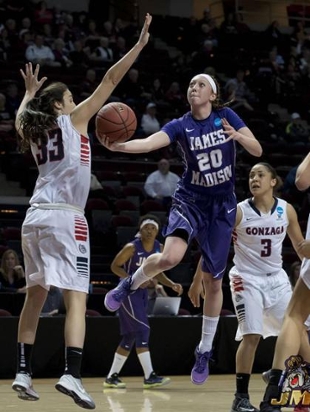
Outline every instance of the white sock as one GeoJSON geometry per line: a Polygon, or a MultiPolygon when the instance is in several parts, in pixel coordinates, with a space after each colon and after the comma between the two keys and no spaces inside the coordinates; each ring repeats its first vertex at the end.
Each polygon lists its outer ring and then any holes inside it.
{"type": "Polygon", "coordinates": [[[150,280],[150,277],[145,275],[143,271],[143,267],[141,265],[141,267],[137,269],[137,271],[133,274],[132,279],[132,283],[131,288],[132,290],[136,290],[139,286],[145,282],[150,280]]]}
{"type": "Polygon", "coordinates": [[[146,352],[145,352],[138,354],[138,357],[141,365],[143,369],[145,378],[148,379],[150,375],[153,371],[152,363],[151,361],[150,352],[148,351],[146,352]]]}
{"type": "Polygon", "coordinates": [[[108,377],[109,378],[115,373],[119,374],[123,366],[127,359],[127,356],[124,356],[117,353],[115,353],[113,361],[108,377]]]}
{"type": "Polygon", "coordinates": [[[210,317],[203,315],[202,329],[202,333],[201,340],[199,344],[198,349],[200,353],[210,352],[211,351],[214,338],[219,320],[219,316],[215,317],[210,317]]]}

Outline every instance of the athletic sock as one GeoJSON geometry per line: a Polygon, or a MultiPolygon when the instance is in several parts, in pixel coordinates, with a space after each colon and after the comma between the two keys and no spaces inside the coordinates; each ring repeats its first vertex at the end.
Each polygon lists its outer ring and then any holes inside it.
{"type": "Polygon", "coordinates": [[[115,373],[119,374],[121,370],[127,359],[127,356],[122,355],[117,353],[115,353],[112,365],[110,371],[107,376],[108,378],[110,377],[115,373]]]}
{"type": "Polygon", "coordinates": [[[81,378],[81,374],[80,374],[83,351],[83,349],[82,348],[72,347],[66,347],[65,350],[65,374],[69,374],[73,376],[75,378],[79,379],[81,378]]]}
{"type": "Polygon", "coordinates": [[[202,329],[202,333],[201,340],[199,344],[199,348],[198,348],[200,353],[210,352],[211,351],[214,338],[219,320],[219,316],[215,317],[210,317],[203,315],[202,329]]]}
{"type": "Polygon", "coordinates": [[[33,349],[33,345],[20,342],[18,342],[17,349],[17,373],[23,373],[27,374],[32,375],[31,364],[32,355],[33,349]]]}

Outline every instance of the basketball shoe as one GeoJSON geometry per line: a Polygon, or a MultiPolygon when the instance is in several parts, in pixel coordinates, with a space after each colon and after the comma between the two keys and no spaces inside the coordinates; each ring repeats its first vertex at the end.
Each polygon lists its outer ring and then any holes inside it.
{"type": "Polygon", "coordinates": [[[62,393],[71,397],[77,405],[83,408],[88,409],[95,409],[95,404],[93,400],[84,388],[80,379],[75,378],[71,375],[65,373],[56,384],[55,388],[62,393]]]}
{"type": "Polygon", "coordinates": [[[170,378],[166,377],[161,377],[157,376],[155,372],[153,371],[150,375],[148,379],[144,379],[143,389],[149,389],[166,385],[169,383],[170,383],[170,378]]]}
{"type": "Polygon", "coordinates": [[[250,401],[248,397],[243,397],[235,396],[231,409],[231,412],[259,412],[259,410],[250,403],[250,401]]]}
{"type": "Polygon", "coordinates": [[[126,384],[119,379],[119,377],[118,373],[114,373],[109,377],[107,377],[103,384],[103,387],[106,388],[126,388],[126,384]]]}
{"type": "Polygon", "coordinates": [[[204,383],[207,379],[209,375],[209,361],[212,355],[212,351],[203,353],[199,353],[198,346],[195,351],[195,357],[196,359],[195,364],[191,372],[191,379],[192,383],[199,385],[204,383]]]}
{"type": "Polygon", "coordinates": [[[131,292],[130,287],[131,287],[132,279],[131,277],[127,277],[122,279],[116,287],[108,292],[105,296],[104,303],[105,307],[110,311],[113,312],[119,309],[123,301],[131,292]]]}
{"type": "Polygon", "coordinates": [[[30,375],[26,373],[17,373],[15,377],[15,379],[12,385],[12,389],[17,392],[18,392],[18,397],[23,400],[25,400],[34,401],[39,400],[39,396],[37,392],[33,389],[32,380],[30,375]]]}

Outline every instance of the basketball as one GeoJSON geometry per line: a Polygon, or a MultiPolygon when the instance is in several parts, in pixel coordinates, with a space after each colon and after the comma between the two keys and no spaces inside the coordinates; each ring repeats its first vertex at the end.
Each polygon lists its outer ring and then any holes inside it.
{"type": "Polygon", "coordinates": [[[137,121],[136,116],[134,112],[130,107],[123,103],[119,102],[112,102],[103,106],[98,112],[95,119],[96,133],[97,138],[101,143],[101,139],[103,139],[104,135],[107,136],[110,142],[117,142],[121,143],[126,141],[132,137],[136,130],[137,125],[137,121]]]}

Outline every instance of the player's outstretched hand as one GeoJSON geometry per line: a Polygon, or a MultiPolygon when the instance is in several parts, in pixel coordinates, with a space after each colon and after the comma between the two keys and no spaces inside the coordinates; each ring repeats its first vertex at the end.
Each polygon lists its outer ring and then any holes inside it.
{"type": "Polygon", "coordinates": [[[145,19],[144,24],[139,37],[138,44],[140,44],[144,47],[148,42],[150,34],[149,34],[148,30],[152,20],[152,16],[148,13],[147,12],[145,19]]]}
{"type": "Polygon", "coordinates": [[[28,62],[30,63],[26,63],[24,72],[21,68],[20,72],[25,82],[25,87],[27,92],[32,95],[34,96],[36,92],[40,89],[43,84],[47,79],[47,77],[42,77],[39,81],[38,78],[40,67],[39,63],[36,66],[34,71],[33,73],[33,68],[32,63],[28,62]]]}

